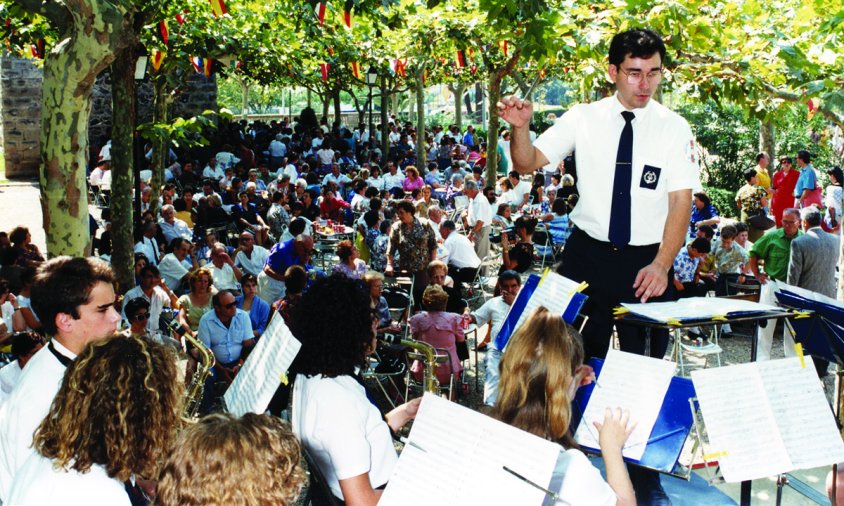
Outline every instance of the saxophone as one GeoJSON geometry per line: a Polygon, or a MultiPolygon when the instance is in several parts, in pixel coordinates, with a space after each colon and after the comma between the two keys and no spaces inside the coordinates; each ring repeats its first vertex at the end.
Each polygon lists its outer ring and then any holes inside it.
{"type": "Polygon", "coordinates": [[[185,333],[184,338],[188,342],[197,350],[199,358],[199,362],[196,370],[193,375],[190,383],[185,390],[183,408],[182,419],[187,422],[191,423],[196,421],[199,407],[203,397],[205,383],[210,374],[215,364],[215,358],[213,354],[204,344],[189,333],[185,333]]]}
{"type": "Polygon", "coordinates": [[[423,379],[424,385],[424,390],[439,396],[441,393],[438,380],[436,374],[436,359],[437,353],[435,348],[429,344],[422,341],[403,339],[397,336],[387,335],[379,338],[382,342],[389,344],[399,344],[415,350],[424,357],[425,366],[423,379]]]}

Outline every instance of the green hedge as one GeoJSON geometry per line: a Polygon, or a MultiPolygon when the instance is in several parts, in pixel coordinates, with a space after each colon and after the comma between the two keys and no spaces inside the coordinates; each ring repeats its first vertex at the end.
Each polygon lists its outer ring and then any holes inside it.
{"type": "Polygon", "coordinates": [[[714,206],[718,211],[720,216],[734,218],[738,218],[739,212],[735,202],[735,191],[715,187],[705,186],[704,184],[703,190],[710,198],[714,206]]]}

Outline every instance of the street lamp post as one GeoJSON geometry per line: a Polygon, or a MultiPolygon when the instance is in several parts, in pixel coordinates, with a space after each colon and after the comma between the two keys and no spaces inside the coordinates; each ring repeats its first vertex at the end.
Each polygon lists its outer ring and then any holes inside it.
{"type": "MultiPolygon", "coordinates": [[[[373,107],[373,87],[376,83],[378,76],[378,74],[374,67],[370,67],[366,74],[366,82],[369,89],[369,112],[368,133],[369,139],[366,140],[369,141],[374,134],[373,125],[372,115],[373,107]]],[[[370,150],[373,148],[370,146],[370,150]]]]}

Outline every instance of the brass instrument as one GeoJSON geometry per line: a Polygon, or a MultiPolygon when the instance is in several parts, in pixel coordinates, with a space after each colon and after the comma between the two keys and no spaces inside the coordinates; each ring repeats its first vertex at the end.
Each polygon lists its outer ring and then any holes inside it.
{"type": "Polygon", "coordinates": [[[425,391],[437,395],[441,395],[439,383],[436,374],[436,361],[437,353],[434,347],[424,342],[415,340],[402,339],[397,336],[388,335],[378,338],[388,344],[400,344],[416,351],[422,358],[425,365],[423,381],[425,391]]]}
{"type": "Polygon", "coordinates": [[[197,350],[199,361],[197,368],[193,375],[190,384],[185,388],[182,419],[189,422],[196,421],[199,407],[203,398],[205,382],[211,373],[215,363],[215,358],[213,354],[204,344],[189,333],[185,333],[184,338],[188,342],[197,350]]]}

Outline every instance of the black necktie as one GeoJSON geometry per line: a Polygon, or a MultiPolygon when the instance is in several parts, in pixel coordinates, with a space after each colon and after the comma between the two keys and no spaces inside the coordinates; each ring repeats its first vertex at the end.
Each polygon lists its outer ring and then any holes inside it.
{"type": "Polygon", "coordinates": [[[625,247],[630,242],[631,202],[630,191],[631,187],[632,171],[633,130],[631,122],[635,116],[631,111],[624,111],[620,113],[624,117],[625,123],[619,141],[615,170],[610,221],[608,238],[611,243],[618,247],[625,247]]]}

